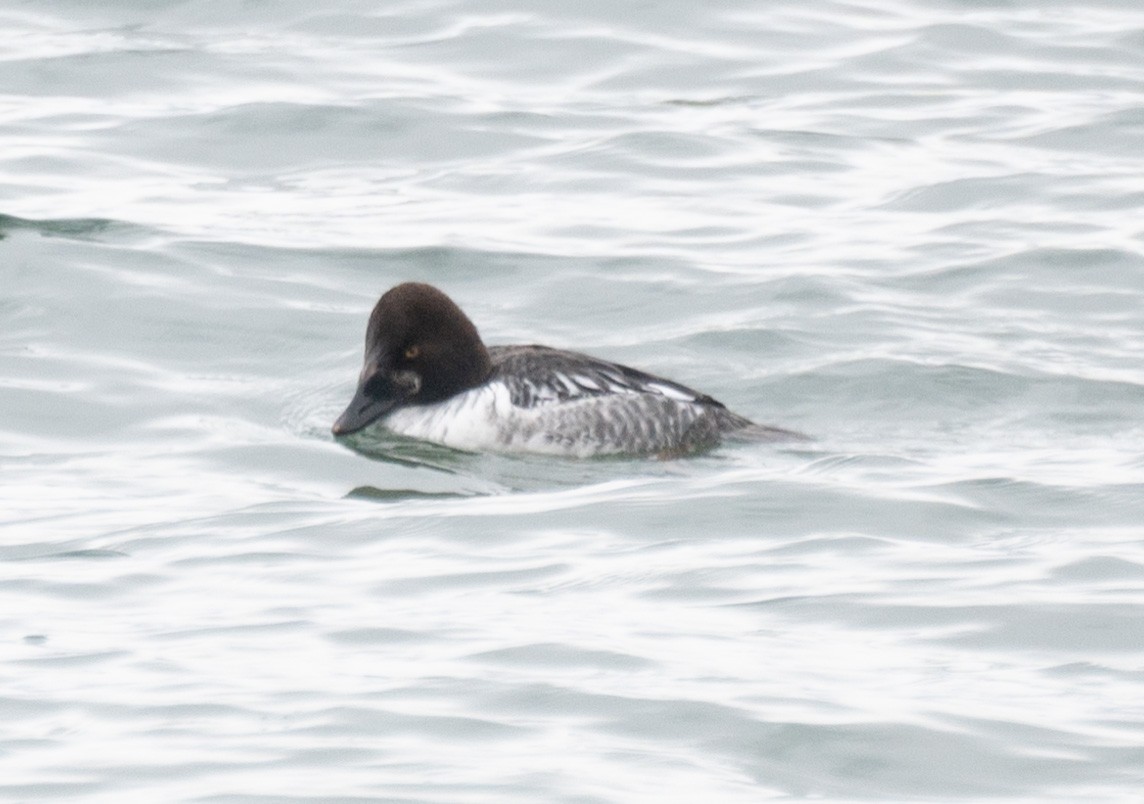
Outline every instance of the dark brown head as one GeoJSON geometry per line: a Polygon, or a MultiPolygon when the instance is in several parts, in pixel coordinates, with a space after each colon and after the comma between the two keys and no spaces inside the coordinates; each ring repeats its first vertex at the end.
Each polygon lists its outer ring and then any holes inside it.
{"type": "Polygon", "coordinates": [[[366,335],[364,363],[354,399],[332,427],[334,435],[346,435],[362,429],[398,407],[438,402],[482,383],[491,371],[489,356],[475,326],[450,298],[432,286],[421,283],[402,283],[382,295],[371,314],[366,335]]]}

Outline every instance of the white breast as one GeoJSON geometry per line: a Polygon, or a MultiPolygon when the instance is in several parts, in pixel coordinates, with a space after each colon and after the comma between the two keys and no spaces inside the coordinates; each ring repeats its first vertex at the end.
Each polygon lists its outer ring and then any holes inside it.
{"type": "Polygon", "coordinates": [[[507,389],[500,383],[491,383],[461,393],[439,403],[401,408],[387,415],[381,422],[387,429],[404,436],[430,441],[461,450],[476,451],[506,448],[499,440],[504,419],[512,409],[507,389]]]}

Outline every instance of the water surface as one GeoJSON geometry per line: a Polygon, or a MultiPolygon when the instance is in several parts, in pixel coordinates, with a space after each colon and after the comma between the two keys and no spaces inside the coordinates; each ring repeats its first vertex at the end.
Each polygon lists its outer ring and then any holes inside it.
{"type": "Polygon", "coordinates": [[[1130,2],[579,3],[378,3],[52,2],[0,8],[0,507],[0,796],[19,801],[645,801],[876,800],[1135,801],[1144,782],[1144,372],[1144,177],[1144,10],[1130,2]],[[687,461],[579,461],[456,453],[409,443],[373,459],[333,442],[328,428],[353,391],[367,313],[381,291],[408,278],[436,283],[461,303],[491,343],[536,342],[588,351],[696,386],[752,419],[813,434],[810,444],[727,447],[687,461]]]}

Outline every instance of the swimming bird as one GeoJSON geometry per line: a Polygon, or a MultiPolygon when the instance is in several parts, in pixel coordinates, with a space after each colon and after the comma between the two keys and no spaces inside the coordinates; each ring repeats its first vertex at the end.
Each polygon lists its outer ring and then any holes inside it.
{"type": "Polygon", "coordinates": [[[410,282],[397,285],[382,295],[371,313],[366,333],[364,363],[353,399],[331,428],[334,436],[367,435],[376,428],[466,451],[526,452],[579,457],[611,455],[672,457],[712,448],[726,436],[769,441],[806,438],[791,431],[757,425],[710,397],[681,384],[629,367],[575,352],[536,345],[485,346],[474,324],[446,294],[429,284],[410,282]]]}

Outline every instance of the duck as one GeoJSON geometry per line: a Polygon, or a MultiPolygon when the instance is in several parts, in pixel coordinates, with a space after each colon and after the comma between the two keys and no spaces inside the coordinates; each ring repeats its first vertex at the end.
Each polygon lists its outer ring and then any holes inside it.
{"type": "Polygon", "coordinates": [[[802,440],[806,437],[793,431],[756,424],[710,396],[676,382],[640,370],[578,352],[538,345],[484,345],[476,326],[452,299],[433,285],[408,281],[385,291],[372,310],[366,332],[363,364],[352,400],[331,428],[336,439],[367,441],[382,431],[470,452],[528,453],[583,458],[600,456],[673,457],[707,451],[729,438],[769,441],[802,440]]]}

